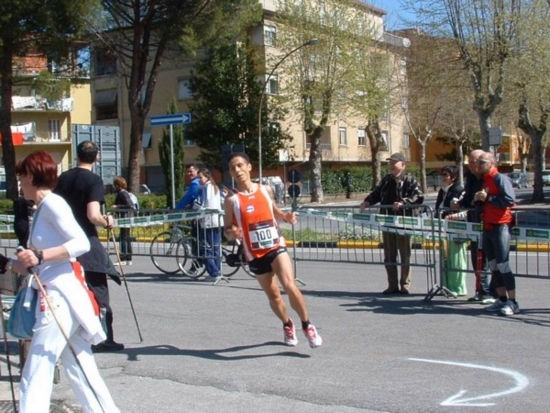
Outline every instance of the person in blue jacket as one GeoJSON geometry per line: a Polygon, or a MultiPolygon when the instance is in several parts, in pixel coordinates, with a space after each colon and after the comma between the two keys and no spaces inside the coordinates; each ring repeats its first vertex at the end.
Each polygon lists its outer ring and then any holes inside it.
{"type": "Polygon", "coordinates": [[[191,209],[195,201],[199,195],[201,191],[201,187],[198,176],[198,170],[194,164],[190,164],[186,166],[186,177],[189,183],[183,196],[176,205],[175,208],[176,210],[183,209],[191,209]]]}
{"type": "MultiPolygon", "coordinates": [[[[174,209],[178,210],[185,209],[192,210],[194,205],[202,191],[200,181],[198,175],[198,168],[193,164],[188,164],[186,167],[186,177],[188,181],[188,185],[183,196],[176,205],[174,209]]],[[[194,260],[191,267],[188,271],[194,273],[205,263],[199,258],[194,260]]],[[[196,240],[198,239],[198,227],[196,221],[191,221],[191,236],[196,240]]],[[[198,248],[198,244],[195,242],[192,247],[194,256],[199,254],[198,248]]]]}

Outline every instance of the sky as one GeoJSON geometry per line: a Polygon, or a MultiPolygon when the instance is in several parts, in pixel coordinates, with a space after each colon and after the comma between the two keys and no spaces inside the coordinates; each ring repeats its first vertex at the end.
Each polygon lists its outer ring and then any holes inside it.
{"type": "Polygon", "coordinates": [[[388,30],[393,30],[399,28],[404,28],[404,23],[399,19],[403,18],[408,19],[412,19],[413,15],[407,12],[400,6],[401,0],[363,0],[367,3],[384,10],[389,13],[385,16],[385,23],[388,30]]]}

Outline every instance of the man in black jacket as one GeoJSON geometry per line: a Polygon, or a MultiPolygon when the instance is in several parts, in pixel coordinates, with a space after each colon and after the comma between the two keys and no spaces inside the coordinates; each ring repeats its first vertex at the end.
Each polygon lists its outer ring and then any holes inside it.
{"type": "Polygon", "coordinates": [[[90,251],[80,256],[78,260],[85,269],[85,278],[89,288],[93,291],[100,307],[101,315],[106,327],[107,340],[92,347],[93,352],[110,352],[124,350],[124,344],[115,342],[113,328],[113,311],[111,306],[107,279],[107,275],[120,285],[121,283],[119,274],[114,267],[98,236],[97,225],[111,230],[115,219],[110,215],[102,215],[100,206],[105,203],[104,194],[104,185],[101,177],[92,172],[93,164],[98,160],[99,148],[93,141],[82,141],[77,148],[78,166],[62,173],[59,178],[54,192],[64,198],[71,208],[77,221],[88,237],[91,247],[90,251]]]}
{"type": "MultiPolygon", "coordinates": [[[[405,172],[406,164],[406,157],[400,153],[395,153],[388,159],[391,172],[385,176],[376,187],[365,199],[360,205],[361,210],[378,203],[389,207],[380,209],[380,213],[390,215],[412,215],[414,208],[404,208],[405,205],[422,205],[424,198],[417,180],[412,174],[405,172]]],[[[410,275],[410,261],[412,245],[412,237],[408,235],[401,235],[394,232],[387,232],[382,232],[384,252],[384,261],[388,279],[388,287],[382,294],[393,294],[397,293],[408,294],[411,282],[410,275]],[[401,277],[398,282],[397,265],[397,255],[399,251],[401,266],[401,277]]]]}

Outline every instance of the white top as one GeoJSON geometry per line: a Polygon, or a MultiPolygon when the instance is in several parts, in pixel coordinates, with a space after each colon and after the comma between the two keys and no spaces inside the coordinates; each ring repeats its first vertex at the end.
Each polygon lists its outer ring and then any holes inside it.
{"type": "Polygon", "coordinates": [[[51,192],[43,199],[35,213],[29,241],[30,247],[36,250],[41,250],[62,245],[66,248],[70,255],[70,259],[63,259],[46,262],[36,267],[40,281],[50,289],[55,289],[62,294],[84,330],[83,337],[94,345],[106,339],[105,334],[98,318],[95,314],[87,292],[74,273],[71,264],[79,256],[89,251],[90,245],[88,238],[75,219],[70,207],[63,198],[51,192]]]}
{"type": "MultiPolygon", "coordinates": [[[[196,199],[200,204],[201,209],[215,210],[220,211],[222,207],[221,192],[218,188],[217,194],[213,184],[209,181],[201,188],[203,193],[196,199]]],[[[208,213],[206,217],[200,220],[201,227],[208,228],[214,228],[224,226],[223,215],[216,213],[208,213]]]]}

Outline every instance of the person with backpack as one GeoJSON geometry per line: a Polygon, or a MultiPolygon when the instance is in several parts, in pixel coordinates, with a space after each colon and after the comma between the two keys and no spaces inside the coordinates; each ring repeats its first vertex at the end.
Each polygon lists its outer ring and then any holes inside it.
{"type": "MultiPolygon", "coordinates": [[[[131,214],[131,210],[136,209],[136,203],[132,198],[132,194],[127,189],[127,182],[122,176],[116,176],[113,180],[113,185],[116,191],[116,197],[112,209],[118,210],[118,217],[123,218],[127,217],[131,214]]],[[[130,228],[121,227],[119,236],[120,248],[120,262],[114,264],[123,266],[132,265],[132,246],[130,228]]]]}

